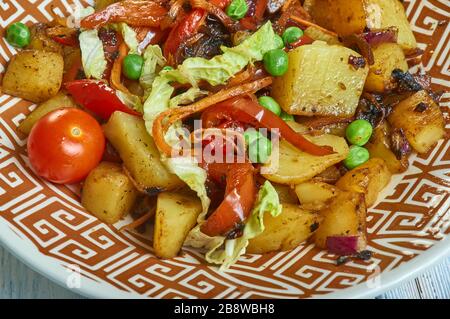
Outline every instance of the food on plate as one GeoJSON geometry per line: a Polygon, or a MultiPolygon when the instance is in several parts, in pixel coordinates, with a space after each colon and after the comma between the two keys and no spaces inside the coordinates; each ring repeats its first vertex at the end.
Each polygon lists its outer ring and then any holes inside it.
{"type": "Polygon", "coordinates": [[[311,243],[341,258],[355,255],[368,260],[366,214],[394,175],[408,170],[408,157],[413,152],[426,153],[445,136],[445,121],[439,106],[440,93],[432,91],[430,77],[423,72],[411,73],[407,66],[419,63],[421,53],[399,0],[292,0],[269,2],[262,0],[122,0],[96,0],[93,7],[75,6],[69,16],[46,23],[13,23],[6,27],[5,39],[19,51],[6,68],[2,83],[2,92],[39,104],[19,125],[18,131],[28,136],[27,147],[30,165],[37,175],[53,183],[81,183],[81,204],[101,221],[121,227],[118,231],[148,230],[142,234],[152,242],[154,254],[160,258],[175,258],[187,245],[203,254],[207,263],[220,265],[222,270],[229,268],[245,253],[260,254],[294,249],[303,243],[311,243]]]}
{"type": "Polygon", "coordinates": [[[106,223],[112,224],[118,221],[124,216],[130,213],[138,196],[138,192],[130,179],[124,172],[120,164],[107,162],[102,162],[90,172],[83,184],[81,196],[81,203],[87,210],[106,223]]]}
{"type": "Polygon", "coordinates": [[[25,50],[19,52],[10,62],[3,77],[2,90],[4,93],[16,96],[37,103],[44,102],[57,94],[60,89],[62,81],[64,63],[63,58],[60,54],[52,52],[40,50],[25,50]]]}

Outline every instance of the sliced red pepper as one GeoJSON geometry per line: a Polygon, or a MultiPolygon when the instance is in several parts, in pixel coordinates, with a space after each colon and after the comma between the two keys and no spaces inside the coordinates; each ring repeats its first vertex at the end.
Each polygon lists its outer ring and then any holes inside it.
{"type": "Polygon", "coordinates": [[[207,235],[212,237],[226,234],[234,229],[241,223],[245,221],[251,212],[256,198],[256,185],[254,175],[254,167],[249,163],[234,163],[230,164],[222,163],[212,163],[208,165],[208,172],[212,175],[221,176],[225,176],[226,186],[224,199],[215,211],[208,217],[206,221],[201,227],[201,231],[207,235]]]}
{"type": "Polygon", "coordinates": [[[110,88],[108,85],[101,81],[93,80],[80,80],[76,81],[65,83],[65,87],[75,100],[78,103],[87,109],[91,111],[103,119],[107,120],[115,111],[119,111],[134,115],[140,116],[141,114],[125,105],[117,96],[114,89],[110,88]]]}
{"type": "Polygon", "coordinates": [[[164,48],[164,56],[169,60],[170,55],[174,56],[177,50],[182,43],[197,33],[199,28],[203,23],[207,15],[206,11],[202,9],[194,9],[172,29],[165,43],[164,48]]]}
{"type": "Polygon", "coordinates": [[[123,1],[117,2],[110,5],[103,10],[90,15],[82,20],[80,24],[82,28],[88,29],[97,28],[106,24],[124,22],[131,26],[159,27],[161,22],[168,11],[156,2],[151,1],[129,0],[125,0],[123,1]]]}
{"type": "Polygon", "coordinates": [[[202,123],[203,127],[208,128],[215,127],[225,120],[235,119],[243,123],[249,124],[257,128],[265,127],[269,130],[278,129],[281,136],[293,145],[299,149],[310,154],[318,156],[328,155],[333,153],[333,149],[328,146],[320,146],[313,143],[308,140],[300,134],[296,132],[284,121],[272,112],[264,108],[250,98],[234,98],[220,103],[205,110],[202,114],[202,123]]]}
{"type": "Polygon", "coordinates": [[[315,41],[313,39],[308,36],[304,35],[303,35],[296,41],[287,45],[287,48],[290,50],[298,47],[304,45],[311,44],[315,41]]]}
{"type": "Polygon", "coordinates": [[[78,38],[75,36],[64,37],[60,36],[56,36],[51,38],[56,42],[66,46],[77,47],[79,44],[78,38]]]}

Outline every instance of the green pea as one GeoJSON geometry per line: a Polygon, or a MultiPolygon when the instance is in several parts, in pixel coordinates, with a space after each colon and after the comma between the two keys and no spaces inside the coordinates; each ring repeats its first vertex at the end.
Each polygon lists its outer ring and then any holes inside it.
{"type": "Polygon", "coordinates": [[[9,44],[16,47],[23,48],[30,44],[31,34],[29,28],[24,24],[20,22],[16,22],[16,23],[11,24],[8,28],[6,32],[6,38],[9,44]]]}
{"type": "Polygon", "coordinates": [[[279,117],[285,121],[295,121],[295,120],[294,116],[283,111],[282,111],[280,115],[281,116],[279,117]]]}
{"type": "Polygon", "coordinates": [[[282,36],[282,38],[284,42],[285,45],[296,42],[299,38],[303,36],[303,32],[300,28],[293,26],[292,27],[288,27],[284,32],[282,36]]]}
{"type": "Polygon", "coordinates": [[[347,157],[343,162],[345,166],[349,169],[352,169],[357,167],[369,160],[370,154],[369,156],[369,151],[365,148],[360,146],[354,145],[352,145],[349,150],[349,153],[347,157]]]}
{"type": "Polygon", "coordinates": [[[284,42],[282,38],[282,37],[277,34],[275,34],[275,42],[277,43],[276,48],[281,49],[283,49],[285,45],[284,46],[284,42]]]}
{"type": "Polygon", "coordinates": [[[278,116],[280,116],[281,112],[281,108],[280,106],[272,97],[268,96],[262,96],[258,98],[258,101],[260,105],[272,112],[278,116]]]}
{"type": "Polygon", "coordinates": [[[372,134],[373,130],[372,125],[367,121],[363,119],[358,119],[349,124],[346,130],[346,135],[347,139],[350,143],[355,145],[362,146],[366,144],[369,140],[372,134]]]}
{"type": "Polygon", "coordinates": [[[129,54],[124,58],[123,63],[123,72],[126,77],[132,80],[137,80],[140,78],[144,62],[143,58],[140,56],[136,54],[129,54]]]}
{"type": "Polygon", "coordinates": [[[170,66],[164,66],[162,69],[162,71],[169,71],[174,70],[174,68],[170,66]]]}
{"type": "Polygon", "coordinates": [[[271,141],[265,137],[260,137],[251,143],[248,148],[248,153],[250,161],[254,163],[266,163],[268,160],[271,154],[272,148],[271,141]]]}
{"type": "Polygon", "coordinates": [[[252,144],[252,143],[258,139],[263,138],[265,138],[263,134],[262,134],[257,130],[253,128],[250,128],[246,130],[243,135],[246,143],[248,145],[252,144]]]}
{"type": "Polygon", "coordinates": [[[234,20],[239,20],[243,18],[247,14],[248,8],[247,2],[244,0],[233,0],[229,5],[226,10],[226,14],[231,18],[234,20]]]}
{"type": "Polygon", "coordinates": [[[288,55],[284,50],[280,49],[274,49],[266,52],[263,58],[265,68],[268,73],[274,76],[281,76],[287,72],[288,68],[288,55]]]}

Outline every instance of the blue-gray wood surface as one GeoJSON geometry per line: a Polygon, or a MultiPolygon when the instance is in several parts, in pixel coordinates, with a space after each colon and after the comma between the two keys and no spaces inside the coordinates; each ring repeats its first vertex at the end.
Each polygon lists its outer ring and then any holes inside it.
{"type": "MultiPolygon", "coordinates": [[[[82,297],[52,282],[29,268],[0,246],[0,299],[13,298],[59,298],[70,299],[82,297]]],[[[404,283],[399,287],[385,293],[377,298],[394,299],[450,299],[450,256],[431,268],[414,280],[404,283]]]]}

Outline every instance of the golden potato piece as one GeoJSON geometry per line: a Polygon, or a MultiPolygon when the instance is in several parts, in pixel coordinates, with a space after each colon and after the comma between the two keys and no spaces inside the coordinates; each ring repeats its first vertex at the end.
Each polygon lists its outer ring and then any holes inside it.
{"type": "Polygon", "coordinates": [[[339,190],[336,186],[332,185],[312,179],[312,180],[305,182],[299,184],[295,186],[295,192],[299,199],[300,203],[303,208],[308,208],[315,211],[320,210],[326,207],[333,198],[338,195],[339,190]]]}
{"type": "Polygon", "coordinates": [[[151,195],[154,195],[165,190],[170,190],[181,187],[185,184],[175,175],[169,172],[161,161],[159,152],[151,136],[147,133],[143,119],[123,112],[115,112],[103,127],[106,137],[118,152],[124,163],[125,168],[136,183],[138,189],[151,195]]]}
{"type": "Polygon", "coordinates": [[[249,241],[249,245],[247,247],[247,252],[259,254],[275,251],[284,251],[293,249],[306,240],[311,236],[317,227],[320,220],[320,216],[312,212],[303,209],[297,205],[289,204],[283,204],[282,213],[276,217],[266,213],[264,216],[264,222],[265,228],[264,232],[249,241]]]}
{"type": "Polygon", "coordinates": [[[418,47],[413,33],[401,2],[397,0],[305,0],[304,6],[313,18],[316,23],[343,36],[358,33],[362,33],[366,27],[370,29],[385,29],[390,27],[394,27],[398,29],[398,43],[406,53],[412,52],[418,47]]]}
{"type": "Polygon", "coordinates": [[[374,130],[371,138],[369,142],[365,146],[369,152],[371,158],[377,158],[382,159],[385,161],[388,168],[391,173],[394,174],[400,173],[406,171],[409,165],[407,156],[405,156],[399,160],[390,148],[389,137],[390,132],[389,127],[387,122],[383,122],[385,123],[374,130]]]}
{"type": "Polygon", "coordinates": [[[202,210],[201,204],[198,198],[175,193],[164,192],[158,195],[154,232],[154,240],[153,245],[156,255],[161,258],[173,258],[178,254],[189,232],[196,224],[197,218],[202,210]]]}
{"type": "Polygon", "coordinates": [[[27,116],[26,119],[21,122],[18,128],[21,132],[28,135],[36,122],[44,116],[49,113],[55,110],[60,108],[71,107],[77,107],[76,103],[74,102],[72,98],[68,96],[61,92],[58,93],[58,94],[46,101],[37,106],[36,109],[27,116]]]}
{"type": "Polygon", "coordinates": [[[351,192],[339,192],[338,194],[327,207],[320,212],[320,214],[323,218],[314,236],[316,245],[321,248],[327,248],[326,243],[327,237],[336,236],[360,236],[358,252],[365,246],[366,232],[366,207],[364,201],[364,197],[362,194],[351,192]]]}
{"type": "Polygon", "coordinates": [[[389,182],[392,175],[383,159],[375,158],[371,158],[365,163],[349,171],[337,181],[336,186],[342,190],[364,194],[366,206],[369,207],[375,203],[379,194],[389,182]]]}
{"type": "Polygon", "coordinates": [[[365,89],[371,92],[376,92],[381,93],[389,91],[395,88],[395,84],[392,80],[392,70],[399,69],[406,72],[409,68],[402,49],[397,43],[383,43],[373,49],[374,59],[374,64],[370,66],[369,73],[365,85],[365,89]]]}
{"type": "Polygon", "coordinates": [[[443,115],[439,107],[425,90],[421,90],[410,97],[400,102],[394,109],[388,118],[389,123],[394,127],[403,129],[407,139],[413,148],[419,153],[426,153],[436,144],[438,140],[443,138],[445,134],[445,125],[443,115]]]}
{"type": "Polygon", "coordinates": [[[115,223],[130,212],[136,200],[138,193],[132,182],[123,171],[119,164],[107,162],[101,162],[95,169],[90,172],[84,183],[82,190],[81,203],[86,209],[102,221],[111,224],[115,223]]]}
{"type": "Polygon", "coordinates": [[[350,57],[361,57],[358,53],[348,48],[338,45],[329,45],[321,41],[317,41],[310,45],[303,45],[289,52],[289,69],[283,76],[274,78],[272,89],[272,95],[280,104],[283,110],[291,114],[312,116],[317,115],[327,115],[345,117],[354,115],[369,69],[367,65],[357,69],[348,63],[350,57]]]}
{"type": "Polygon", "coordinates": [[[62,80],[64,63],[61,55],[53,52],[33,50],[25,50],[20,52],[14,57],[10,61],[3,79],[3,93],[15,96],[37,103],[45,101],[57,94],[60,88],[62,80]]]}
{"type": "Polygon", "coordinates": [[[345,139],[337,136],[324,134],[317,136],[306,136],[306,138],[319,145],[328,145],[334,148],[335,153],[324,156],[315,156],[305,152],[301,151],[284,140],[280,140],[279,146],[273,148],[271,157],[267,163],[263,165],[261,173],[265,178],[273,182],[286,185],[294,185],[308,180],[320,173],[329,167],[345,159],[348,153],[349,148],[345,139]]]}

